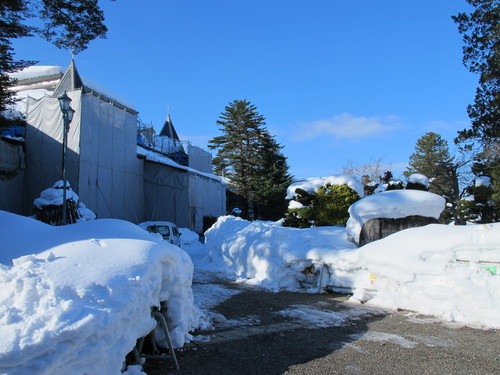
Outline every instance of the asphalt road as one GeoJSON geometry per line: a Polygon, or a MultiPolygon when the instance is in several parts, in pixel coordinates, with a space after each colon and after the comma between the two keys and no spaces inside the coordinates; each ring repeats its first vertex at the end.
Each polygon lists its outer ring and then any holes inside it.
{"type": "Polygon", "coordinates": [[[244,287],[244,291],[217,306],[215,310],[230,320],[241,322],[231,326],[223,325],[210,332],[198,332],[206,337],[210,336],[210,341],[193,343],[176,351],[180,370],[175,370],[168,356],[148,356],[143,370],[149,375],[185,374],[208,375],[253,375],[380,374],[456,374],[500,374],[500,332],[496,330],[480,330],[444,323],[439,320],[405,311],[389,312],[346,303],[347,296],[335,294],[273,293],[244,287]],[[326,314],[341,314],[345,319],[335,326],[314,322],[295,316],[285,316],[276,312],[289,309],[296,310],[297,306],[308,307],[326,314]]]}

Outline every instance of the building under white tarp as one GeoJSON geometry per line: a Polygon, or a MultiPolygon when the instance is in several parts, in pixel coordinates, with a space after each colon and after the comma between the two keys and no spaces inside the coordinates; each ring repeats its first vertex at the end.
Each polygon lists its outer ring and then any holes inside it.
{"type": "Polygon", "coordinates": [[[137,146],[137,113],[130,104],[99,88],[94,84],[88,85],[79,75],[73,62],[63,75],[54,73],[54,67],[48,67],[51,73],[43,75],[43,69],[38,69],[39,79],[22,72],[19,79],[17,94],[23,101],[19,108],[26,117],[25,167],[22,188],[14,193],[11,185],[0,180],[0,192],[10,198],[0,200],[0,209],[27,215],[31,214],[34,199],[44,190],[53,185],[61,176],[63,121],[57,97],[65,91],[71,99],[71,106],[75,111],[68,135],[68,146],[66,168],[68,181],[83,203],[100,218],[119,218],[137,223],[150,220],[167,220],[202,233],[204,217],[217,217],[225,214],[225,186],[219,178],[211,173],[211,155],[204,150],[192,148],[192,161],[188,149],[186,165],[177,164],[166,155],[153,149],[146,149],[137,146]],[[202,166],[202,170],[196,170],[194,166],[202,166]]]}

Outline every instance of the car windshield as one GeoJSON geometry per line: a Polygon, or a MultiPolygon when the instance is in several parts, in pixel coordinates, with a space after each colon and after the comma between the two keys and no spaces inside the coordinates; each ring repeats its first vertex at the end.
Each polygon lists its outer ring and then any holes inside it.
{"type": "Polygon", "coordinates": [[[170,230],[168,226],[164,226],[157,225],[153,226],[150,226],[147,230],[153,233],[159,233],[163,236],[169,236],[170,234],[170,230]]]}

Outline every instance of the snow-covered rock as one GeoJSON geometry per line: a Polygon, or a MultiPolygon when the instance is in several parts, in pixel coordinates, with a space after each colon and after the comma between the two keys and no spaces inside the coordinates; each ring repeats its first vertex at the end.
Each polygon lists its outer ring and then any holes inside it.
{"type": "Polygon", "coordinates": [[[379,218],[402,218],[410,216],[420,216],[438,218],[445,207],[445,199],[438,195],[429,192],[416,190],[391,190],[368,196],[354,203],[349,209],[350,218],[347,222],[346,226],[348,237],[354,242],[359,243],[359,237],[363,224],[370,219],[379,218]]]}

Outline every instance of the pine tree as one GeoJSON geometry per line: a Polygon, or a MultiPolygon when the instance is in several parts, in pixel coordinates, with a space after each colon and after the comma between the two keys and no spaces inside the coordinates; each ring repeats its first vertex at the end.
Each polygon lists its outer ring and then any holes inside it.
{"type": "Polygon", "coordinates": [[[465,0],[475,9],[470,13],[460,13],[452,18],[458,25],[458,30],[463,36],[464,45],[463,50],[463,63],[471,72],[479,74],[479,85],[476,91],[475,103],[468,106],[468,114],[472,121],[472,128],[461,131],[456,141],[459,142],[478,139],[484,144],[497,143],[500,136],[500,29],[500,3],[496,0],[465,0]]]}
{"type": "Polygon", "coordinates": [[[258,216],[262,219],[274,219],[280,210],[284,212],[284,200],[286,188],[291,180],[285,158],[281,153],[281,147],[274,139],[265,128],[265,118],[257,112],[256,107],[246,100],[236,100],[228,104],[217,122],[223,135],[215,137],[209,141],[209,148],[218,152],[213,161],[216,173],[228,179],[230,188],[245,200],[247,206],[243,208],[243,216],[253,221],[258,216]]]}
{"type": "Polygon", "coordinates": [[[289,168],[286,157],[281,152],[283,146],[279,145],[266,129],[263,132],[261,152],[262,154],[261,162],[258,168],[259,173],[256,182],[256,217],[265,220],[277,220],[282,218],[287,208],[287,203],[285,199],[287,187],[292,183],[292,176],[288,173],[289,168]]]}
{"type": "Polygon", "coordinates": [[[453,183],[450,179],[450,169],[453,163],[453,159],[450,155],[447,141],[441,138],[439,134],[429,132],[417,140],[414,153],[410,157],[409,165],[404,174],[408,176],[414,173],[420,173],[428,177],[430,181],[429,187],[429,191],[441,195],[449,196],[453,190],[453,183]]]}

